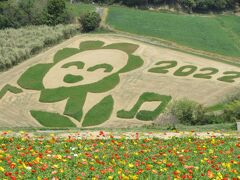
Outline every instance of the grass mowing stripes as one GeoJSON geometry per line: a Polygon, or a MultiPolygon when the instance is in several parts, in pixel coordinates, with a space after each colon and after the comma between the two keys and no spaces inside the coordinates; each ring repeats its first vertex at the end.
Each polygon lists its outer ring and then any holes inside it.
{"type": "Polygon", "coordinates": [[[76,127],[74,123],[72,123],[70,119],[57,113],[44,112],[40,111],[36,111],[32,110],[33,111],[30,111],[32,116],[42,125],[46,127],[76,127]]]}
{"type": "Polygon", "coordinates": [[[122,118],[131,119],[135,117],[140,120],[146,120],[146,121],[150,120],[154,120],[157,116],[163,112],[167,105],[171,100],[172,99],[171,96],[160,95],[155,93],[148,92],[144,92],[139,98],[135,105],[134,105],[130,111],[121,110],[117,112],[117,117],[122,118]],[[160,104],[156,109],[152,111],[148,111],[144,110],[139,111],[140,108],[144,102],[156,102],[157,100],[160,104]]]}
{"type": "Polygon", "coordinates": [[[228,56],[239,57],[240,55],[240,48],[239,43],[240,33],[239,18],[234,16],[224,16],[222,15],[216,16],[179,15],[179,14],[164,13],[145,11],[121,7],[113,6],[109,8],[109,15],[107,19],[108,24],[117,29],[123,31],[136,34],[150,36],[165,39],[171,41],[193,48],[220,54],[228,56]]]}
{"type": "Polygon", "coordinates": [[[82,124],[83,127],[90,126],[98,125],[103,123],[109,119],[112,113],[113,109],[114,101],[112,97],[113,96],[107,96],[97,104],[91,109],[90,109],[86,115],[82,124]]]}
{"type": "Polygon", "coordinates": [[[11,85],[8,84],[6,85],[1,89],[0,94],[0,100],[8,91],[15,94],[17,94],[23,92],[22,89],[20,89],[11,85]]]}

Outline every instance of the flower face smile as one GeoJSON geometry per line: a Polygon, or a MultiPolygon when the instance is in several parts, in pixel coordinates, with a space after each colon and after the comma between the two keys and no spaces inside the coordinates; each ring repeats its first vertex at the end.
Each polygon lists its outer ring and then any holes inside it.
{"type": "Polygon", "coordinates": [[[107,77],[117,72],[127,65],[128,59],[128,54],[122,51],[118,50],[100,49],[102,50],[96,50],[86,51],[79,53],[59,62],[50,69],[43,79],[43,84],[46,89],[51,89],[61,87],[70,87],[94,83],[99,81],[106,77],[107,77]]]}

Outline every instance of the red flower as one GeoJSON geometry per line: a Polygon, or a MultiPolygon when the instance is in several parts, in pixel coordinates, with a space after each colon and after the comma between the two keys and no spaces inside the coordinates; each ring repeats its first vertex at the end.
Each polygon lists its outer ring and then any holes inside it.
{"type": "Polygon", "coordinates": [[[101,136],[105,136],[104,132],[102,131],[100,131],[99,134],[101,136]]]}
{"type": "Polygon", "coordinates": [[[10,180],[16,180],[16,177],[14,176],[9,177],[12,179],[10,180]]]}
{"type": "Polygon", "coordinates": [[[16,165],[13,163],[11,163],[10,166],[11,169],[14,169],[16,165]]]}

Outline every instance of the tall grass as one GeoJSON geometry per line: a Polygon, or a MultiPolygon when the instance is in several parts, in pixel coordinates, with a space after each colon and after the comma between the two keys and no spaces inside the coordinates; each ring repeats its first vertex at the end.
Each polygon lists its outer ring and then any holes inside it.
{"type": "Polygon", "coordinates": [[[50,27],[45,25],[41,26],[31,26],[18,29],[6,29],[0,31],[0,71],[5,70],[15,65],[28,58],[33,54],[35,54],[47,46],[55,44],[61,40],[68,38],[76,34],[78,26],[74,25],[58,25],[54,27],[50,27]]]}

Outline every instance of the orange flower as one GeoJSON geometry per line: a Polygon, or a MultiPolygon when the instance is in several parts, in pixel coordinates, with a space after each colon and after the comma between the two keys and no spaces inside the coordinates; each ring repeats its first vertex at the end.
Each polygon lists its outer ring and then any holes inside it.
{"type": "Polygon", "coordinates": [[[168,163],[167,162],[166,167],[172,167],[174,165],[172,163],[168,163]]]}
{"type": "Polygon", "coordinates": [[[207,173],[208,178],[212,179],[213,177],[214,179],[214,175],[209,169],[207,173]]]}

